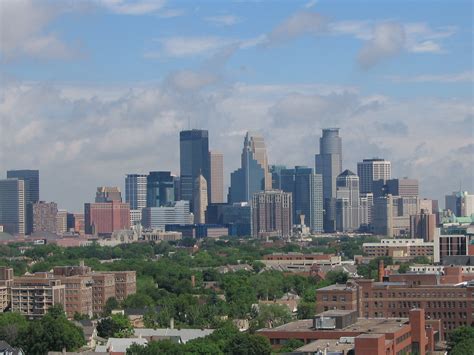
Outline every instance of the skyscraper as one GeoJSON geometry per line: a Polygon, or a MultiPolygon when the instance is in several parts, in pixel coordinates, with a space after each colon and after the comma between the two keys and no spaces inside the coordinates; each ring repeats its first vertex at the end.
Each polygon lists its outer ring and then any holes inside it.
{"type": "Polygon", "coordinates": [[[147,197],[147,175],[143,174],[127,174],[125,180],[125,201],[129,203],[131,210],[140,210],[146,207],[147,197]]]}
{"type": "Polygon", "coordinates": [[[335,201],[334,199],[336,195],[336,177],[342,172],[342,141],[339,135],[339,128],[328,128],[322,130],[322,136],[320,139],[320,151],[315,158],[315,172],[322,175],[323,183],[323,193],[325,214],[324,219],[324,230],[330,232],[335,230],[335,201]]]}
{"type": "Polygon", "coordinates": [[[391,162],[386,160],[377,158],[371,159],[365,159],[357,164],[357,175],[359,176],[360,186],[360,193],[373,193],[373,186],[372,188],[373,181],[382,180],[386,181],[391,179],[391,162]]]}
{"type": "Polygon", "coordinates": [[[229,194],[228,199],[229,203],[244,202],[250,202],[254,194],[265,189],[266,184],[269,184],[271,189],[271,175],[269,174],[267,165],[262,165],[262,161],[266,164],[267,161],[265,149],[265,145],[261,136],[255,136],[250,133],[247,133],[244,140],[244,145],[241,157],[241,168],[234,171],[231,175],[231,185],[229,189],[229,194]],[[257,152],[259,157],[260,160],[257,159],[257,152]]]}
{"type": "Polygon", "coordinates": [[[24,181],[24,192],[25,224],[25,234],[31,234],[33,225],[33,221],[32,204],[39,201],[40,194],[39,189],[39,170],[8,170],[7,173],[7,178],[16,178],[24,181]]]}
{"type": "Polygon", "coordinates": [[[205,224],[205,214],[208,204],[208,189],[206,179],[200,174],[196,179],[194,185],[194,193],[193,191],[194,199],[193,207],[194,219],[195,224],[205,224]]]}
{"type": "Polygon", "coordinates": [[[210,190],[212,189],[210,177],[209,143],[207,130],[201,130],[193,129],[193,130],[180,131],[180,179],[181,187],[180,196],[182,200],[190,201],[191,210],[194,210],[192,205],[194,200],[193,192],[194,190],[194,183],[197,177],[201,175],[205,178],[208,185],[208,200],[210,200],[210,190]]]}
{"type": "Polygon", "coordinates": [[[147,177],[146,188],[146,207],[160,207],[165,205],[171,202],[175,201],[174,178],[169,171],[151,171],[147,177]]]}
{"type": "Polygon", "coordinates": [[[336,183],[336,227],[338,231],[354,231],[360,228],[360,208],[359,185],[359,177],[350,170],[346,170],[337,176],[336,183]]]}
{"type": "Polygon", "coordinates": [[[14,234],[25,235],[25,198],[24,191],[25,181],[14,178],[8,178],[6,179],[0,179],[0,223],[3,227],[4,232],[16,235],[14,234]]]}
{"type": "Polygon", "coordinates": [[[281,236],[285,238],[290,236],[291,234],[293,224],[292,211],[292,194],[290,193],[279,190],[268,190],[259,192],[253,195],[252,204],[252,232],[254,236],[259,237],[281,236]]]}
{"type": "Polygon", "coordinates": [[[211,187],[211,191],[210,196],[211,196],[210,203],[224,203],[224,188],[223,184],[224,179],[223,174],[224,176],[223,169],[223,154],[216,152],[210,152],[210,161],[211,179],[210,183],[211,187]]]}
{"type": "Polygon", "coordinates": [[[401,178],[403,179],[390,179],[386,181],[386,193],[395,196],[408,197],[419,196],[419,184],[417,179],[401,178]]]}
{"type": "Polygon", "coordinates": [[[471,216],[471,214],[474,214],[474,195],[470,195],[467,191],[460,191],[458,192],[454,192],[450,195],[445,195],[445,208],[451,210],[455,215],[460,217],[465,216],[471,216]]]}
{"type": "Polygon", "coordinates": [[[297,166],[293,169],[283,169],[280,173],[281,189],[286,192],[291,192],[293,196],[293,221],[299,221],[301,215],[305,215],[305,224],[310,227],[311,231],[316,232],[323,232],[323,203],[322,180],[322,176],[314,173],[312,168],[301,166],[297,166]]]}
{"type": "Polygon", "coordinates": [[[111,202],[113,201],[122,202],[122,198],[120,189],[117,187],[98,187],[97,189],[95,201],[97,203],[111,202]]]}
{"type": "Polygon", "coordinates": [[[33,204],[33,232],[42,232],[57,233],[57,218],[58,210],[56,202],[48,202],[40,201],[33,204]]]}

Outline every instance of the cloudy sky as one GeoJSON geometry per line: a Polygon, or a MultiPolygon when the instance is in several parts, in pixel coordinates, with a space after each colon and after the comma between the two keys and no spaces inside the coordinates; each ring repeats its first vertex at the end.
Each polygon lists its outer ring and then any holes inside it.
{"type": "Polygon", "coordinates": [[[224,153],[226,177],[239,166],[244,133],[248,130],[258,131],[265,137],[270,163],[313,166],[322,127],[340,127],[343,140],[344,168],[356,170],[356,162],[364,158],[381,157],[392,160],[393,176],[420,178],[422,196],[443,199],[444,194],[460,188],[474,192],[473,71],[472,1],[378,1],[374,0],[230,1],[99,0],[95,1],[0,0],[0,177],[5,177],[7,169],[28,168],[41,169],[41,199],[58,202],[62,208],[80,212],[84,202],[92,202],[97,185],[116,185],[123,187],[125,173],[145,173],[151,170],[169,170],[179,174],[179,131],[188,127],[209,129],[211,149],[224,153]]]}

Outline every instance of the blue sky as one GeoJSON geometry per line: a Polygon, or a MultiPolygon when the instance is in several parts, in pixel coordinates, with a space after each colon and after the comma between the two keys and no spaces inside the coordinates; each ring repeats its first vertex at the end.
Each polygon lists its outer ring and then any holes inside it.
{"type": "Polygon", "coordinates": [[[225,155],[226,176],[237,167],[244,133],[248,129],[259,130],[266,139],[271,163],[312,165],[321,127],[339,125],[348,152],[344,156],[345,167],[353,169],[358,160],[377,155],[392,160],[395,174],[420,178],[425,197],[441,198],[462,183],[467,189],[473,189],[473,30],[471,1],[178,1],[174,2],[138,0],[56,1],[6,0],[0,3],[0,70],[2,89],[0,96],[0,128],[7,139],[1,142],[0,170],[23,167],[42,169],[42,198],[59,202],[67,208],[78,210],[99,185],[123,184],[124,173],[154,170],[171,170],[178,174],[177,132],[191,121],[193,126],[210,129],[212,149],[223,151],[225,155]],[[58,183],[75,181],[85,175],[73,185],[78,194],[66,197],[68,188],[58,188],[58,183]]]}

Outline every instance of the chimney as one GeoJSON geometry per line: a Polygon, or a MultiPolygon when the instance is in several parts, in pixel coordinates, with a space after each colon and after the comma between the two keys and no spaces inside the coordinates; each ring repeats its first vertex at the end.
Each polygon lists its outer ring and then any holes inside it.
{"type": "Polygon", "coordinates": [[[379,282],[383,282],[384,272],[384,263],[383,259],[380,259],[378,263],[378,280],[379,282]]]}
{"type": "Polygon", "coordinates": [[[170,320],[170,329],[174,329],[174,317],[171,317],[170,320]]]}
{"type": "Polygon", "coordinates": [[[194,289],[196,286],[195,275],[192,275],[191,278],[191,284],[194,289]]]}

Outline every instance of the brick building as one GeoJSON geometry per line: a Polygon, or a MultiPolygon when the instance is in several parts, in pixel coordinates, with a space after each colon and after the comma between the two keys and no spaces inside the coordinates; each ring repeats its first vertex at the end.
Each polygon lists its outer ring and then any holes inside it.
{"type": "Polygon", "coordinates": [[[298,339],[308,345],[294,351],[298,354],[334,353],[339,354],[392,355],[407,353],[415,353],[425,355],[428,351],[432,351],[438,339],[439,329],[439,321],[426,321],[423,309],[414,309],[409,312],[408,318],[358,318],[356,311],[343,311],[339,310],[322,312],[313,319],[298,320],[275,328],[268,328],[257,331],[258,334],[267,337],[274,348],[278,348],[285,344],[291,339],[298,339]],[[334,352],[337,348],[346,352],[334,352]]]}
{"type": "Polygon", "coordinates": [[[293,208],[292,195],[293,194],[279,190],[270,190],[266,191],[262,191],[254,194],[252,200],[252,227],[253,235],[257,237],[279,236],[284,237],[289,237],[291,234],[293,223],[293,216],[292,212],[293,208]]]}
{"type": "Polygon", "coordinates": [[[111,202],[95,203],[86,203],[84,207],[85,234],[104,235],[109,236],[115,231],[130,228],[130,209],[128,203],[124,203],[113,200],[111,202]]]}
{"type": "Polygon", "coordinates": [[[433,260],[435,257],[435,246],[433,242],[426,242],[422,239],[383,239],[377,243],[363,243],[363,250],[365,256],[372,257],[391,256],[394,260],[405,261],[410,260],[419,256],[425,256],[433,260]]]}
{"type": "Polygon", "coordinates": [[[465,280],[474,279],[474,274],[470,278],[463,274],[460,267],[445,267],[444,275],[434,274],[418,274],[414,273],[400,274],[393,274],[385,277],[383,282],[376,282],[370,279],[361,279],[350,281],[344,285],[334,285],[319,289],[316,293],[317,312],[335,309],[357,311],[360,317],[370,318],[401,317],[407,317],[412,309],[417,308],[425,309],[426,319],[441,319],[441,337],[444,338],[446,332],[463,325],[471,325],[474,320],[473,314],[474,284],[465,280]]]}

